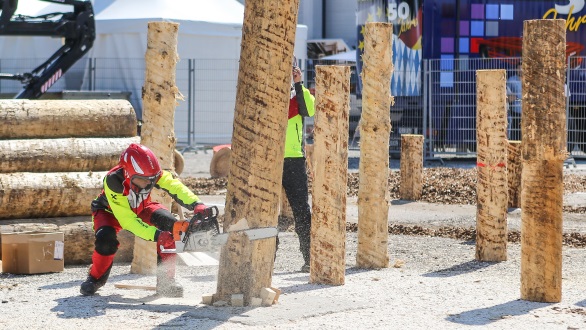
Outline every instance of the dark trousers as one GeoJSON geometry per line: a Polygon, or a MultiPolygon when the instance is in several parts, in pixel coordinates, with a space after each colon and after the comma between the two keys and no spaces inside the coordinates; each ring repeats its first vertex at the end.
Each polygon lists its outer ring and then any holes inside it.
{"type": "Polygon", "coordinates": [[[309,265],[310,245],[311,219],[311,212],[308,200],[308,181],[306,169],[306,162],[305,158],[285,158],[284,162],[282,184],[286,194],[287,198],[292,210],[295,222],[295,230],[299,238],[300,247],[305,263],[309,265]]]}

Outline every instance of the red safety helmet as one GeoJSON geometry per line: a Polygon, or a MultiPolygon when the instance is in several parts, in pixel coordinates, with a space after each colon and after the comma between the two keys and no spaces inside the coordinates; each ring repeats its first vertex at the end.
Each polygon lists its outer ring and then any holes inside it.
{"type": "Polygon", "coordinates": [[[151,190],[161,174],[161,169],[156,156],[150,149],[142,145],[133,142],[120,156],[119,165],[123,167],[126,177],[129,182],[130,188],[136,193],[147,193],[151,190]],[[140,178],[148,180],[150,183],[144,188],[136,186],[132,181],[135,178],[140,178]]]}

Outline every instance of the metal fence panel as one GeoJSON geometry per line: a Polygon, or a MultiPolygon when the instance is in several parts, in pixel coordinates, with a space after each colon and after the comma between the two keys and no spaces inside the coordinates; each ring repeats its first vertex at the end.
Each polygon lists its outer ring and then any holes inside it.
{"type": "MultiPolygon", "coordinates": [[[[423,61],[423,70],[417,74],[423,78],[422,93],[418,96],[396,96],[394,105],[389,109],[392,127],[389,143],[391,157],[400,155],[400,134],[424,134],[426,157],[476,157],[476,70],[491,69],[505,69],[509,77],[513,75],[520,58],[504,58],[462,59],[444,58],[423,61]]],[[[175,127],[178,146],[186,148],[201,145],[230,144],[236,98],[238,67],[238,60],[210,59],[183,59],[177,63],[176,84],[185,99],[178,102],[175,117],[175,127]]],[[[98,91],[131,91],[130,101],[141,119],[142,111],[141,89],[144,84],[145,65],[143,58],[84,58],[68,71],[48,92],[67,90],[98,91]]],[[[566,101],[567,106],[568,150],[573,157],[586,159],[586,65],[583,57],[572,57],[568,62],[567,81],[569,96],[566,101]]],[[[315,66],[320,65],[347,65],[351,66],[350,125],[351,149],[359,146],[359,124],[362,106],[355,63],[351,62],[309,60],[300,64],[304,71],[305,84],[311,91],[315,86],[315,66]]],[[[0,59],[0,73],[20,73],[29,72],[41,63],[43,59],[0,59]]],[[[21,82],[10,80],[0,80],[0,93],[6,98],[22,90],[21,82]]],[[[312,119],[308,119],[306,128],[307,138],[311,142],[312,119]]],[[[516,129],[509,129],[509,138],[515,138],[520,132],[516,129]]]]}
{"type": "Polygon", "coordinates": [[[497,69],[506,69],[508,74],[514,69],[514,59],[456,59],[450,58],[446,59],[429,60],[429,66],[430,88],[428,98],[429,110],[428,125],[428,146],[431,157],[464,157],[475,156],[476,150],[476,70],[497,69]]]}
{"type": "Polygon", "coordinates": [[[572,57],[568,62],[567,81],[567,85],[569,89],[569,96],[567,104],[568,132],[567,136],[568,140],[568,152],[575,158],[586,158],[586,69],[586,57],[572,57]]]}
{"type": "MultiPolygon", "coordinates": [[[[423,134],[423,94],[415,96],[405,96],[395,97],[395,103],[391,106],[389,110],[391,122],[391,132],[389,144],[389,150],[392,157],[400,155],[400,134],[423,134]]],[[[306,79],[309,87],[315,87],[315,67],[318,65],[349,65],[351,69],[350,88],[350,102],[349,125],[351,141],[350,142],[350,148],[359,148],[360,134],[359,125],[362,109],[362,96],[359,89],[357,70],[354,62],[349,62],[326,60],[308,60],[306,79]]],[[[420,72],[395,72],[392,74],[400,77],[393,76],[393,80],[400,84],[401,78],[407,75],[412,76],[419,76],[420,72]]],[[[390,94],[393,95],[392,89],[390,94]]]]}

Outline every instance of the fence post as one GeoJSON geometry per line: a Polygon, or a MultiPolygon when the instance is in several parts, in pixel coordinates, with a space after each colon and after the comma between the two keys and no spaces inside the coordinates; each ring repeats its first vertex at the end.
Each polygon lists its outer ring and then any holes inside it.
{"type": "Polygon", "coordinates": [[[192,101],[193,96],[192,89],[193,79],[192,75],[193,65],[193,59],[189,59],[188,62],[188,98],[187,102],[188,108],[188,148],[191,148],[192,146],[193,121],[192,110],[193,110],[192,101]]]}
{"type": "Polygon", "coordinates": [[[93,58],[89,58],[88,63],[88,75],[89,73],[88,81],[89,79],[88,85],[88,89],[89,91],[93,90],[93,77],[92,64],[93,58]]]}
{"type": "Polygon", "coordinates": [[[423,151],[424,159],[431,156],[431,149],[429,146],[431,139],[430,131],[428,128],[428,119],[427,117],[429,112],[428,105],[429,107],[428,98],[428,84],[430,80],[429,75],[429,70],[428,65],[429,63],[427,59],[422,59],[423,78],[422,95],[423,99],[422,120],[422,132],[424,139],[423,147],[423,151]]]}

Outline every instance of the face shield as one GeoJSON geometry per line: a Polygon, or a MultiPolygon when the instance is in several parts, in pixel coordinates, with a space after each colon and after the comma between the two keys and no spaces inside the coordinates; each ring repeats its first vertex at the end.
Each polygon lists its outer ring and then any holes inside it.
{"type": "Polygon", "coordinates": [[[159,174],[153,176],[133,175],[130,181],[131,190],[138,194],[149,194],[152,189],[159,178],[159,174]]]}

